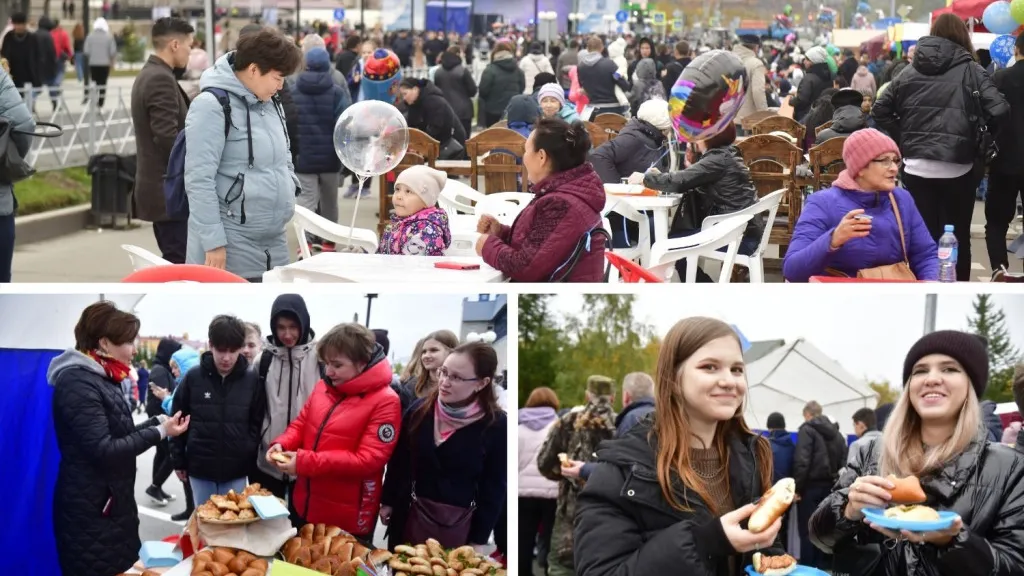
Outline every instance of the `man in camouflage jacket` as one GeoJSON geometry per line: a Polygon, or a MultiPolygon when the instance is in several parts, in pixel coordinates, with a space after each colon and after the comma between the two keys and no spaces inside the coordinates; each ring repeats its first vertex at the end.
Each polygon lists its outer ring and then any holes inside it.
{"type": "Polygon", "coordinates": [[[613,438],[616,430],[615,424],[616,416],[613,406],[614,394],[614,381],[604,376],[592,376],[588,378],[586,396],[588,402],[585,406],[576,408],[561,417],[552,427],[546,440],[539,453],[537,462],[540,473],[551,480],[559,482],[559,492],[548,563],[548,576],[572,576],[574,572],[573,551],[573,524],[577,497],[583,486],[578,473],[585,462],[593,460],[598,446],[602,441],[613,438]],[[565,454],[569,462],[563,467],[559,454],[565,454]]]}

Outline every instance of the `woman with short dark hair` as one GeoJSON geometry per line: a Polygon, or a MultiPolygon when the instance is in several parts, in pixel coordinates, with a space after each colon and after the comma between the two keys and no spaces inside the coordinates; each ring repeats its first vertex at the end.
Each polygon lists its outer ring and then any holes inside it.
{"type": "Polygon", "coordinates": [[[102,301],[91,305],[84,310],[75,328],[75,348],[64,351],[50,363],[46,379],[53,388],[53,418],[61,459],[53,499],[54,527],[59,563],[64,574],[114,574],[126,571],[137,561],[141,544],[138,531],[139,521],[135,495],[136,458],[166,438],[176,436],[188,430],[189,419],[180,415],[153,417],[136,426],[121,386],[127,380],[140,326],[139,319],[130,313],[119,310],[111,303],[102,301]]]}
{"type": "Polygon", "coordinates": [[[523,160],[535,197],[517,217],[512,226],[501,225],[492,215],[482,215],[477,226],[481,235],[475,247],[486,263],[501,271],[514,281],[533,282],[598,282],[603,281],[605,237],[594,233],[602,224],[601,212],[606,202],[606,195],[600,178],[587,159],[591,146],[590,137],[583,123],[578,121],[571,125],[557,118],[542,118],[537,124],[527,140],[523,160]]]}

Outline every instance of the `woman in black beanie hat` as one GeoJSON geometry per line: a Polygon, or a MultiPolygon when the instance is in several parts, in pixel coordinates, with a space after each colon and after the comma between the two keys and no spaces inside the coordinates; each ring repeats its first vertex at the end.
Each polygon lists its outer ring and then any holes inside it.
{"type": "Polygon", "coordinates": [[[864,446],[860,465],[847,467],[831,495],[823,501],[810,520],[809,533],[815,545],[836,557],[834,573],[870,574],[874,576],[1024,575],[1024,456],[1007,447],[987,442],[987,432],[982,424],[979,400],[987,385],[989,366],[985,340],[960,331],[937,331],[923,337],[911,347],[904,364],[904,392],[896,403],[881,439],[864,446]],[[889,474],[918,477],[927,496],[926,505],[934,509],[952,511],[959,516],[947,530],[922,532],[892,531],[864,521],[864,508],[886,508],[891,500],[889,474]]]}

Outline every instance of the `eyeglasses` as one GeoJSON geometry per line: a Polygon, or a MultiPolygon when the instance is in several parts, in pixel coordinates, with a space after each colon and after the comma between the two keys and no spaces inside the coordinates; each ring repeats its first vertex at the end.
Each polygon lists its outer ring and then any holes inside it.
{"type": "Polygon", "coordinates": [[[872,159],[870,162],[879,164],[886,168],[893,167],[891,166],[899,167],[902,162],[901,158],[897,157],[896,158],[888,157],[886,158],[880,158],[872,159]]]}
{"type": "Polygon", "coordinates": [[[447,368],[443,367],[438,370],[439,379],[445,379],[450,381],[454,383],[465,383],[477,381],[480,379],[478,378],[466,378],[457,376],[453,376],[447,368]]]}

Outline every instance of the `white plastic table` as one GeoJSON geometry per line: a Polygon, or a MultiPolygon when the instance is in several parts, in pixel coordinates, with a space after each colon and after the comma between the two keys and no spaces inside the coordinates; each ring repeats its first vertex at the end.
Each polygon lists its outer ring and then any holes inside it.
{"type": "Polygon", "coordinates": [[[681,199],[680,195],[662,196],[647,196],[622,194],[617,195],[607,194],[605,209],[618,202],[624,202],[638,211],[651,211],[650,217],[654,224],[654,236],[651,243],[668,239],[670,215],[671,210],[679,206],[681,199]]]}
{"type": "Polygon", "coordinates": [[[499,271],[485,264],[481,257],[438,257],[395,255],[361,254],[334,252],[326,252],[264,273],[263,278],[264,283],[276,283],[302,281],[367,283],[401,283],[413,285],[427,283],[488,283],[505,281],[504,275],[499,271]],[[454,262],[479,264],[480,268],[476,270],[457,270],[437,268],[433,265],[437,262],[454,262]]]}

